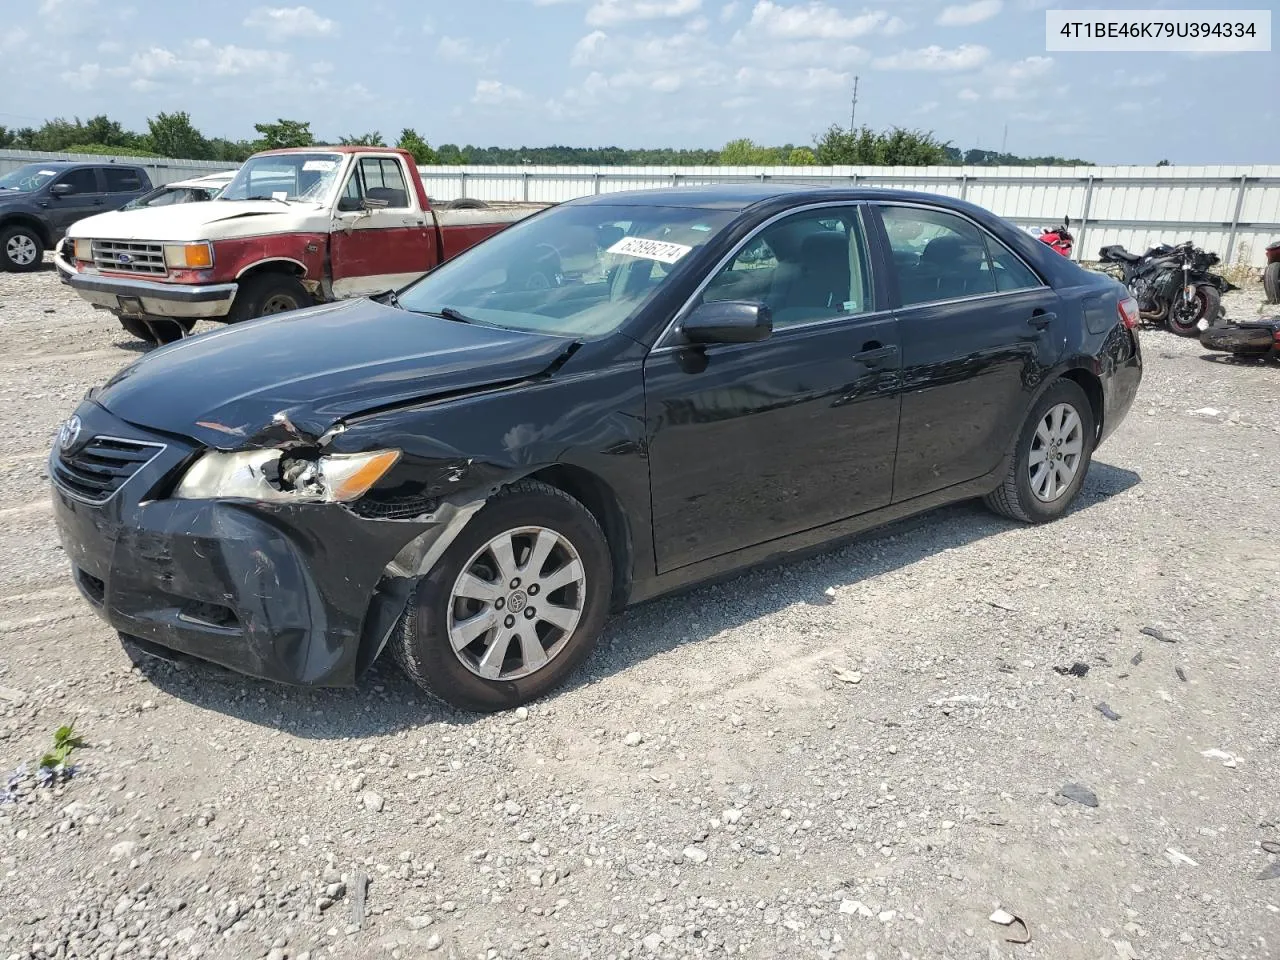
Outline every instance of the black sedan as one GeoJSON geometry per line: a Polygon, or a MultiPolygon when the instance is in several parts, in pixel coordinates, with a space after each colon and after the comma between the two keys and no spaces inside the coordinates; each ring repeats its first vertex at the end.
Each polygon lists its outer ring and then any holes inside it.
{"type": "Polygon", "coordinates": [[[156,349],[92,392],[63,426],[49,461],[57,523],[80,591],[131,646],[160,656],[191,655],[261,678],[303,685],[351,685],[387,646],[423,689],[467,710],[512,708],[552,689],[589,656],[608,614],[674,588],[849,535],[945,503],[977,497],[1019,522],[1059,518],[1081,491],[1094,450],[1125,418],[1143,375],[1135,304],[1116,281],[1082,269],[988,211],[940,195],[760,185],[609,194],[559,205],[520,222],[396,293],[265,318],[156,349]]]}

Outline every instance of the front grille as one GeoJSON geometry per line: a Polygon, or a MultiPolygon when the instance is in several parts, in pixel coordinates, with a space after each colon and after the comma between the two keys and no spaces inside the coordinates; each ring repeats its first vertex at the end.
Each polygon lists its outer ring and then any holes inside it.
{"type": "Polygon", "coordinates": [[[138,241],[94,240],[91,243],[94,266],[101,270],[159,276],[167,274],[162,244],[138,241]]]}
{"type": "Polygon", "coordinates": [[[70,456],[60,453],[54,462],[53,479],[62,488],[75,497],[94,503],[105,502],[130,478],[164,449],[165,445],[110,437],[98,436],[70,456]]]}

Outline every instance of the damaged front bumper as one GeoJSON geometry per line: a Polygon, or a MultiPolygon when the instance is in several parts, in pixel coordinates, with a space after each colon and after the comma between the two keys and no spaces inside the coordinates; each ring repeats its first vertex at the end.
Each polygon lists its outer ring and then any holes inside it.
{"type": "Polygon", "coordinates": [[[91,305],[127,315],[143,315],[182,319],[216,319],[228,316],[238,290],[238,283],[196,285],[162,282],[104,275],[99,273],[64,271],[69,265],[65,260],[58,268],[60,277],[91,305]]]}
{"type": "Polygon", "coordinates": [[[198,445],[152,435],[124,423],[90,401],[77,410],[81,430],[65,450],[55,448],[49,459],[55,520],[77,587],[98,613],[121,634],[259,678],[297,685],[344,686],[353,684],[381,650],[401,616],[416,576],[437,558],[474,509],[444,505],[414,520],[368,519],[334,503],[261,504],[249,501],[168,499],[166,493],[199,452],[198,445]],[[133,462],[148,458],[113,491],[95,493],[78,465],[81,452],[92,459],[139,446],[146,448],[133,462]],[[108,443],[107,454],[94,444],[108,443]]]}

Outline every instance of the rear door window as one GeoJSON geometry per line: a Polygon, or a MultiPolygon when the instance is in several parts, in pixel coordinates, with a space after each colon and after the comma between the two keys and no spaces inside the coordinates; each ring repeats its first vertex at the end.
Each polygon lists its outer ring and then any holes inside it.
{"type": "Polygon", "coordinates": [[[888,238],[903,306],[915,305],[997,293],[996,281],[982,234],[976,226],[962,217],[935,208],[882,205],[880,211],[888,238]]]}
{"type": "Polygon", "coordinates": [[[107,167],[102,169],[105,179],[107,193],[123,193],[140,192],[143,188],[143,184],[138,172],[132,169],[115,167],[107,167]]]}

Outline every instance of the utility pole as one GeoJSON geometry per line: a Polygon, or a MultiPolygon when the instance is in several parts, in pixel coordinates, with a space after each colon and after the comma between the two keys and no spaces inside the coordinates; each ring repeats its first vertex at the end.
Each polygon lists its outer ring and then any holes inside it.
{"type": "Polygon", "coordinates": [[[851,120],[850,131],[852,132],[855,127],[856,117],[856,109],[858,97],[857,95],[858,91],[859,77],[855,75],[855,81],[853,91],[851,111],[851,120]]]}
{"type": "Polygon", "coordinates": [[[1007,140],[1008,124],[1005,122],[1003,130],[1001,153],[1003,154],[1007,152],[1007,140]]]}

